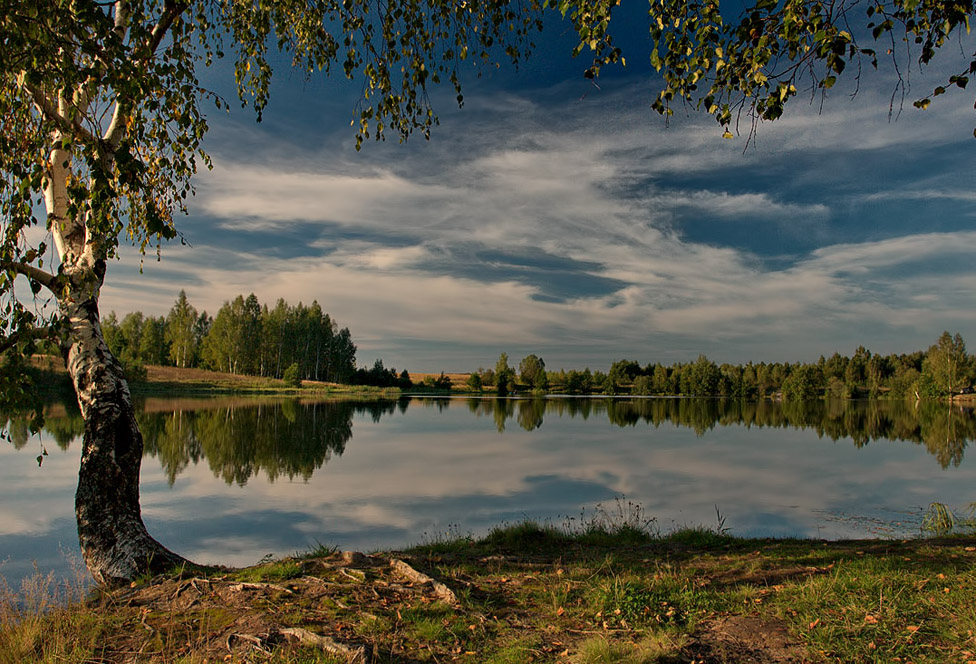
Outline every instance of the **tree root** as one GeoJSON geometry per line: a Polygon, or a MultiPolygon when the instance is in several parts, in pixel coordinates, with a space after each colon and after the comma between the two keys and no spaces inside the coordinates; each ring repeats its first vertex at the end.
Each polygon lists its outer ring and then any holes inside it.
{"type": "Polygon", "coordinates": [[[455,593],[446,585],[415,569],[405,562],[399,559],[390,559],[390,566],[399,574],[412,582],[423,585],[428,585],[431,589],[434,595],[448,604],[455,605],[459,603],[455,593]]]}
{"type": "Polygon", "coordinates": [[[364,645],[353,648],[337,642],[331,638],[316,634],[304,628],[274,628],[269,633],[254,635],[250,634],[236,633],[231,634],[227,637],[226,646],[229,651],[233,650],[234,641],[246,641],[254,648],[266,654],[271,654],[274,646],[286,641],[293,641],[303,645],[316,647],[327,653],[344,658],[347,664],[368,664],[370,660],[370,652],[368,647],[364,645]]]}

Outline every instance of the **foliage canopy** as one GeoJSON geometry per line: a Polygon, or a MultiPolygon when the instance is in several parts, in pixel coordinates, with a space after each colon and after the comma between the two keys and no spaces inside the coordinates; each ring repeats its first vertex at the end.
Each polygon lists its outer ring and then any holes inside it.
{"type": "MultiPolygon", "coordinates": [[[[541,27],[541,6],[535,2],[448,2],[444,1],[371,3],[348,0],[117,0],[113,3],[82,0],[0,1],[0,229],[0,354],[31,355],[40,340],[68,343],[67,301],[97,300],[107,261],[117,255],[119,241],[130,241],[143,251],[180,236],[173,218],[184,211],[196,170],[211,163],[201,144],[209,124],[203,108],[209,103],[225,109],[229,103],[201,83],[200,70],[225,57],[232,60],[238,96],[260,116],[269,99],[276,49],[291,58],[291,66],[307,75],[339,73],[362,82],[361,98],[353,120],[357,142],[394,135],[402,140],[416,131],[426,136],[437,121],[426,94],[430,83],[450,82],[461,104],[460,71],[468,63],[483,65],[504,59],[519,61],[532,46],[528,35],[541,27]],[[18,277],[26,277],[31,292],[17,293],[18,277]],[[39,296],[44,288],[50,291],[59,308],[39,296]]],[[[24,400],[18,369],[9,362],[2,365],[6,397],[24,400]]]]}
{"type": "MultiPolygon", "coordinates": [[[[822,2],[818,0],[756,0],[744,3],[738,13],[715,0],[650,0],[648,12],[652,48],[649,56],[651,65],[663,75],[664,84],[652,106],[660,113],[671,116],[673,102],[686,103],[711,115],[725,128],[725,137],[732,138],[729,126],[745,111],[754,121],[779,119],[788,101],[802,92],[814,98],[830,89],[844,73],[859,81],[864,64],[877,70],[880,58],[890,58],[894,78],[890,111],[902,105],[908,92],[909,67],[929,65],[950,39],[959,38],[962,49],[974,8],[973,0],[852,0],[845,2],[822,2]]],[[[621,48],[615,44],[611,30],[613,13],[619,12],[619,0],[558,0],[557,7],[572,19],[580,38],[576,52],[591,51],[594,58],[586,76],[596,78],[603,66],[624,60],[621,48]]],[[[932,98],[966,86],[976,70],[976,53],[968,57],[960,48],[961,60],[944,82],[913,103],[922,110],[930,105],[932,98]]]]}

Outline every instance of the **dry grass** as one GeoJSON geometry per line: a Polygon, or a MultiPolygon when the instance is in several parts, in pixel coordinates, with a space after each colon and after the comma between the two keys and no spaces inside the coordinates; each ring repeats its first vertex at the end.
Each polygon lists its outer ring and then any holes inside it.
{"type": "Polygon", "coordinates": [[[372,653],[369,662],[516,664],[550,662],[554,664],[629,663],[633,664],[823,662],[967,662],[976,659],[976,612],[972,600],[976,578],[976,539],[961,539],[824,543],[810,540],[749,540],[695,531],[637,538],[631,527],[615,532],[576,531],[520,523],[477,541],[467,538],[432,543],[404,553],[340,555],[324,547],[303,557],[268,562],[253,568],[188,577],[161,577],[68,606],[59,605],[49,576],[32,579],[18,595],[7,590],[0,600],[0,664],[36,662],[338,662],[331,645],[372,653]],[[391,559],[405,561],[421,575],[406,575],[391,559]],[[447,601],[432,579],[448,587],[454,594],[447,601]]]}
{"type": "MultiPolygon", "coordinates": [[[[464,387],[471,373],[466,373],[444,372],[444,375],[451,380],[452,387],[464,387]]],[[[441,373],[425,373],[419,372],[417,373],[410,373],[410,377],[414,384],[418,384],[422,382],[427,378],[436,379],[440,377],[441,373]]]]}

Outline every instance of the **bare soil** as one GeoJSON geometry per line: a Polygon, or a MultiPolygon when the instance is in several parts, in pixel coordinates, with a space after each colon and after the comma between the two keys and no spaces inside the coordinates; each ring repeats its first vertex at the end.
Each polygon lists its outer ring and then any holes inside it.
{"type": "MultiPolygon", "coordinates": [[[[164,662],[186,657],[190,661],[293,661],[296,647],[322,650],[347,662],[479,662],[479,634],[483,645],[497,642],[506,631],[533,639],[532,652],[525,661],[574,662],[578,644],[601,631],[572,617],[539,625],[531,608],[522,604],[526,588],[538,583],[539,563],[505,562],[503,574],[487,572],[483,577],[463,575],[434,582],[428,561],[399,554],[368,555],[348,553],[300,561],[300,574],[288,580],[243,582],[233,574],[156,580],[144,586],[119,590],[102,598],[122,620],[116,629],[104,636],[100,662],[164,662]],[[443,638],[431,639],[420,636],[411,620],[424,611],[445,626],[443,638]],[[463,594],[469,601],[456,601],[463,594]]],[[[680,649],[658,661],[695,664],[772,664],[817,662],[780,621],[752,615],[722,615],[702,622],[680,649]]],[[[629,638],[618,629],[603,630],[607,639],[629,638]]],[[[483,561],[486,571],[499,566],[494,556],[483,561]]]]}

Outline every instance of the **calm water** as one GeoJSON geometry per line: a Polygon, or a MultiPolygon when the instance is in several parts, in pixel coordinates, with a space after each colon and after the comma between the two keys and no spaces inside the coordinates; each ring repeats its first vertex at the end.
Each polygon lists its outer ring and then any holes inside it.
{"type": "MultiPolygon", "coordinates": [[[[320,543],[361,550],[407,546],[450,532],[481,534],[493,525],[530,518],[560,523],[600,504],[613,508],[619,495],[640,505],[665,531],[677,525],[717,525],[716,509],[733,534],[832,538],[918,535],[921,513],[934,500],[960,508],[976,499],[976,460],[963,458],[976,433],[974,411],[944,404],[818,402],[801,404],[745,403],[690,399],[414,399],[378,403],[245,400],[150,400],[140,405],[146,452],[142,475],[142,504],[149,531],[170,547],[196,561],[247,566],[267,554],[285,555],[320,543]]],[[[12,422],[13,443],[0,442],[0,574],[13,584],[36,566],[61,575],[78,555],[72,502],[80,451],[81,418],[56,404],[40,437],[29,437],[12,422]],[[44,450],[49,452],[40,468],[34,459],[44,450]]]]}

